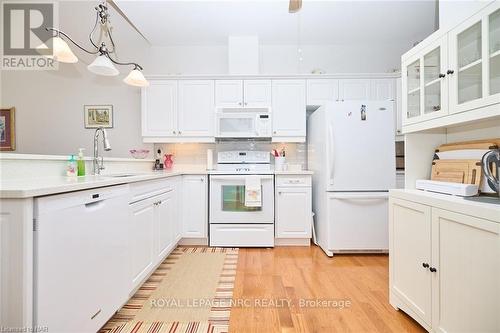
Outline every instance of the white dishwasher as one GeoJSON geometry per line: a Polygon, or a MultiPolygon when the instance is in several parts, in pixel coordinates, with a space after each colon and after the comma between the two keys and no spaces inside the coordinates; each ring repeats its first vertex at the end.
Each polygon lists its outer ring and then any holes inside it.
{"type": "Polygon", "coordinates": [[[128,298],[129,256],[127,252],[128,232],[128,207],[130,195],[128,184],[36,198],[35,203],[35,236],[34,258],[35,262],[34,279],[35,296],[34,303],[34,323],[40,327],[47,327],[49,332],[96,332],[128,298]]]}

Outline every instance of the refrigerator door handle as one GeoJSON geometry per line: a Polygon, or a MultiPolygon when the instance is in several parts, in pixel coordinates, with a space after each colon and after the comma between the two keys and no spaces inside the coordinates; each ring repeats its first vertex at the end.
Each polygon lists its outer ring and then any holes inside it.
{"type": "Polygon", "coordinates": [[[386,192],[381,192],[383,193],[377,193],[361,194],[363,195],[357,194],[352,194],[348,193],[338,194],[333,195],[332,198],[342,200],[373,200],[388,199],[390,193],[386,192]]]}
{"type": "Polygon", "coordinates": [[[329,147],[329,160],[330,158],[329,165],[329,182],[328,180],[329,185],[333,185],[334,173],[334,161],[335,163],[334,154],[334,145],[333,132],[333,128],[331,123],[329,123],[328,127],[329,147]]]}

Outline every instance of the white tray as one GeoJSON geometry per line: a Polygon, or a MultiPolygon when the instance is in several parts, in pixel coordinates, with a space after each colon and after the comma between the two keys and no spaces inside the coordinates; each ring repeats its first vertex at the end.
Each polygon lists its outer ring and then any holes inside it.
{"type": "Polygon", "coordinates": [[[456,183],[450,182],[445,182],[429,180],[416,180],[416,188],[422,190],[441,193],[467,197],[474,196],[478,194],[478,185],[456,183]]]}

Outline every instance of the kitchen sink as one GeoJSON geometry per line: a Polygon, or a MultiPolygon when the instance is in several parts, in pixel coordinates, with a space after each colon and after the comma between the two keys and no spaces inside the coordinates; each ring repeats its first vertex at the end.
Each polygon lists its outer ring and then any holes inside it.
{"type": "Polygon", "coordinates": [[[145,175],[143,174],[113,174],[109,175],[102,175],[103,177],[120,178],[124,178],[138,176],[145,175]]]}

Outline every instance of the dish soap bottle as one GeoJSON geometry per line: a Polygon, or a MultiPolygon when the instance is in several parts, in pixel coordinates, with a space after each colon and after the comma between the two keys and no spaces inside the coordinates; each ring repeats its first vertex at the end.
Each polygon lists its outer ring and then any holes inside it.
{"type": "Polygon", "coordinates": [[[79,152],[77,162],[77,175],[80,176],[85,176],[85,164],[83,152],[84,148],[79,148],[79,152]]]}
{"type": "Polygon", "coordinates": [[[68,161],[67,168],[66,172],[68,177],[76,177],[77,175],[77,164],[74,155],[71,155],[69,160],[68,161]]]}

